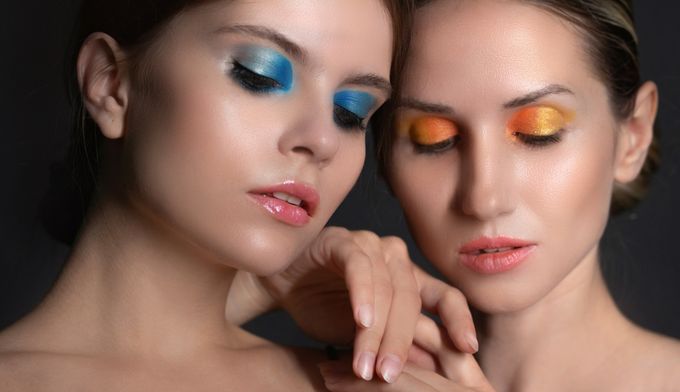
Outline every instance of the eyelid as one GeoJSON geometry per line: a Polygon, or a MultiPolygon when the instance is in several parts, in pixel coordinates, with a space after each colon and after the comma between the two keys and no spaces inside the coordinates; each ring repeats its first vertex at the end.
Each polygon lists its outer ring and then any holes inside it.
{"type": "Polygon", "coordinates": [[[245,45],[237,48],[234,57],[236,62],[254,73],[274,80],[280,84],[283,90],[287,91],[291,89],[293,85],[294,74],[292,62],[284,55],[275,49],[254,45],[245,45]]]}
{"type": "Polygon", "coordinates": [[[561,110],[551,106],[533,106],[521,109],[515,113],[513,115],[508,123],[508,132],[512,135],[519,133],[535,136],[549,136],[554,135],[563,129],[573,119],[573,113],[561,110]]]}
{"type": "Polygon", "coordinates": [[[336,92],[333,98],[333,103],[362,118],[366,118],[375,105],[377,99],[371,94],[363,91],[353,90],[341,90],[336,92]]]}
{"type": "Polygon", "coordinates": [[[433,145],[448,140],[460,134],[457,126],[452,120],[440,117],[432,116],[423,116],[407,122],[402,128],[402,134],[406,134],[413,142],[419,145],[433,145]]]}

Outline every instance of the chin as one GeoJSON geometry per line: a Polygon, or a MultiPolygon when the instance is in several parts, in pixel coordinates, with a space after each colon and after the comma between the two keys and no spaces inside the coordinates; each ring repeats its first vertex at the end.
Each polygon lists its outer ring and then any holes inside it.
{"type": "Polygon", "coordinates": [[[472,307],[477,310],[486,314],[493,315],[498,315],[519,312],[527,309],[539,302],[546,297],[549,288],[539,286],[530,282],[522,282],[518,280],[510,279],[508,281],[502,282],[496,281],[476,282],[468,281],[467,284],[460,284],[456,285],[463,293],[472,307]]]}
{"type": "Polygon", "coordinates": [[[304,250],[308,245],[308,241],[302,241],[299,236],[277,230],[268,230],[260,228],[256,230],[243,230],[241,235],[235,238],[226,238],[216,250],[222,265],[252,273],[259,276],[266,276],[275,274],[287,268],[304,250]]]}

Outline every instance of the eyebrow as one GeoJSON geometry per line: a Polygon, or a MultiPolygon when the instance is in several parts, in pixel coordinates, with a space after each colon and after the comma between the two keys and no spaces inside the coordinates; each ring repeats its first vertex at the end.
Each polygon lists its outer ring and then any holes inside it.
{"type": "Polygon", "coordinates": [[[248,35],[267,40],[278,46],[301,63],[305,63],[306,59],[308,55],[307,51],[302,48],[284,35],[272,29],[263,26],[251,25],[233,25],[231,26],[224,26],[214,31],[214,34],[222,34],[235,33],[248,35]]]}
{"type": "Polygon", "coordinates": [[[390,82],[386,79],[378,75],[374,74],[359,74],[348,77],[344,80],[342,84],[349,84],[358,85],[376,88],[380,90],[384,91],[387,96],[390,96],[392,89],[390,82]]]}
{"type": "Polygon", "coordinates": [[[543,88],[529,93],[525,95],[518,98],[513,99],[505,103],[503,106],[506,109],[517,108],[535,102],[541,98],[548,95],[559,94],[568,94],[575,95],[572,91],[566,87],[558,84],[552,84],[543,88]]]}
{"type": "Polygon", "coordinates": [[[399,101],[397,105],[398,108],[409,108],[428,113],[451,116],[455,113],[454,109],[449,106],[443,104],[435,103],[431,103],[412,98],[406,98],[399,101]]]}
{"type": "MultiPolygon", "coordinates": [[[[267,40],[275,44],[284,50],[288,54],[304,64],[309,56],[307,51],[282,34],[270,28],[254,25],[233,25],[231,26],[224,26],[214,31],[214,34],[224,34],[235,33],[248,35],[267,40]]],[[[353,84],[377,88],[384,91],[388,96],[391,94],[392,88],[390,82],[386,79],[375,74],[361,74],[348,77],[343,82],[343,84],[353,84]]]]}

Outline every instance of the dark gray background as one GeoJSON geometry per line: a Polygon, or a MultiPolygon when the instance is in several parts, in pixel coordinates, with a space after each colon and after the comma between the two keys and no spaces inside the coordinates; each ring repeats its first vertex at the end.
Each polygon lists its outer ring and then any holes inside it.
{"type": "MultiPolygon", "coordinates": [[[[34,308],[56,279],[69,248],[47,235],[41,215],[67,219],[71,211],[56,191],[62,179],[54,175],[54,165],[63,159],[69,136],[69,110],[66,104],[62,75],[63,56],[71,27],[76,0],[40,0],[4,4],[0,26],[0,40],[3,61],[0,76],[0,126],[2,133],[0,152],[3,160],[0,169],[2,188],[0,199],[0,329],[34,308]]],[[[627,315],[645,327],[680,338],[680,268],[678,255],[680,211],[680,186],[678,168],[680,157],[680,27],[678,21],[680,6],[672,0],[644,0],[635,5],[640,38],[643,76],[659,83],[661,94],[659,123],[663,158],[661,170],[654,179],[651,193],[635,211],[611,221],[603,243],[604,267],[608,282],[617,301],[627,315]]],[[[423,265],[424,260],[408,235],[398,206],[374,172],[374,162],[370,157],[356,187],[332,219],[332,223],[355,229],[370,229],[384,235],[391,234],[402,236],[409,242],[414,260],[423,265]]],[[[277,313],[252,322],[248,327],[281,343],[308,343],[284,315],[277,313]]]]}

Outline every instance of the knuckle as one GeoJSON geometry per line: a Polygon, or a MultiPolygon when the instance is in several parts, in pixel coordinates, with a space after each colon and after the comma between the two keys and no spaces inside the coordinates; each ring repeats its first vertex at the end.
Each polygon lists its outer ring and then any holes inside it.
{"type": "Polygon", "coordinates": [[[380,237],[375,233],[371,231],[365,230],[360,230],[355,232],[354,233],[355,237],[359,242],[368,246],[373,246],[380,242],[380,237]]]}
{"type": "Polygon", "coordinates": [[[408,254],[408,249],[407,245],[404,240],[396,236],[387,236],[382,238],[382,242],[385,247],[389,249],[393,252],[400,255],[408,254]]]}
{"type": "Polygon", "coordinates": [[[460,291],[456,289],[451,288],[446,290],[441,301],[443,306],[447,307],[452,306],[459,306],[463,303],[467,303],[466,299],[460,291]]]}

